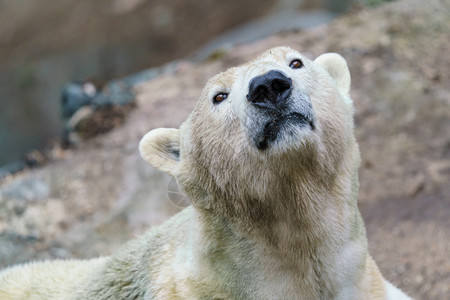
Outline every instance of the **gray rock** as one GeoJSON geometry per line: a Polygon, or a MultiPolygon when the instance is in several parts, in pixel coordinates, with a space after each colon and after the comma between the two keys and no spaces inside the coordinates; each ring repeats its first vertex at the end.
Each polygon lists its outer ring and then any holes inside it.
{"type": "Polygon", "coordinates": [[[61,98],[61,109],[63,118],[67,119],[74,115],[77,110],[86,105],[89,105],[92,101],[97,92],[95,88],[92,84],[88,83],[70,82],[65,85],[62,91],[61,98]]]}
{"type": "Polygon", "coordinates": [[[15,199],[20,200],[24,200],[28,202],[44,200],[49,196],[50,192],[50,188],[46,183],[39,179],[31,177],[28,177],[21,180],[13,181],[9,185],[3,186],[0,190],[0,192],[3,197],[15,199]]]}

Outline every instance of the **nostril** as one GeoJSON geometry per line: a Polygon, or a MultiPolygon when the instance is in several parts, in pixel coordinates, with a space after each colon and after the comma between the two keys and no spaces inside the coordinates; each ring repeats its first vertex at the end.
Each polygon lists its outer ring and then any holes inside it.
{"type": "Polygon", "coordinates": [[[291,79],[288,78],[284,79],[277,79],[279,78],[272,80],[271,86],[274,91],[278,93],[281,93],[285,91],[286,90],[290,89],[291,85],[291,79]]]}
{"type": "Polygon", "coordinates": [[[250,102],[255,103],[259,103],[267,101],[267,99],[271,93],[270,94],[270,90],[267,85],[263,84],[257,84],[252,86],[251,86],[249,94],[248,93],[247,98],[250,102]]]}
{"type": "Polygon", "coordinates": [[[257,87],[254,93],[255,99],[253,100],[262,99],[263,99],[267,97],[270,93],[269,89],[265,86],[262,85],[257,87]]]}

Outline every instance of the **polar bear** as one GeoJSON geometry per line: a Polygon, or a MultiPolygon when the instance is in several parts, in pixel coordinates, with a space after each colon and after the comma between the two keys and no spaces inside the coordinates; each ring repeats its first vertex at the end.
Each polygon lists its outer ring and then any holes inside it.
{"type": "Polygon", "coordinates": [[[349,93],[350,75],[346,62],[339,54],[327,53],[312,61],[289,47],[277,47],[269,50],[251,62],[228,70],[209,79],[192,113],[179,129],[155,129],[146,134],[140,142],[140,153],[145,160],[157,168],[172,175],[192,201],[192,205],[144,236],[128,243],[112,256],[83,261],[53,261],[12,267],[0,273],[0,299],[312,299],[411,299],[383,278],[368,251],[365,227],[357,207],[359,152],[354,135],[353,106],[349,93]]]}

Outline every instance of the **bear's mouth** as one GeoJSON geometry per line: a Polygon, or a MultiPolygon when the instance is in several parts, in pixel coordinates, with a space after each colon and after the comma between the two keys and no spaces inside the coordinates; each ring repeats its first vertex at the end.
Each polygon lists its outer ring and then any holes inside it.
{"type": "Polygon", "coordinates": [[[312,116],[295,112],[285,115],[274,115],[270,121],[266,123],[263,130],[256,140],[256,147],[260,150],[265,150],[269,147],[270,143],[276,141],[282,131],[288,131],[289,127],[302,128],[308,128],[311,130],[315,130],[315,125],[312,116]]]}

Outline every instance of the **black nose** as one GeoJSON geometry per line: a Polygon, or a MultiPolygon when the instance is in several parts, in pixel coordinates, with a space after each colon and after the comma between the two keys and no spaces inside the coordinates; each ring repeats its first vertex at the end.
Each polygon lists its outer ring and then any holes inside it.
{"type": "Polygon", "coordinates": [[[249,101],[256,106],[263,107],[272,107],[278,103],[283,102],[289,97],[292,90],[292,80],[280,71],[272,70],[267,73],[253,78],[249,84],[249,92],[247,96],[248,101],[249,101]]]}

